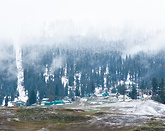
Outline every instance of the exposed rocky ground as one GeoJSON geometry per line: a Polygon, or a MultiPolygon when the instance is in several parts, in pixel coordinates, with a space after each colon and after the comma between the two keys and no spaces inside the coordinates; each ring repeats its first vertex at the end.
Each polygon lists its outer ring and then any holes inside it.
{"type": "Polygon", "coordinates": [[[151,101],[133,101],[131,102],[109,103],[102,103],[101,105],[97,103],[93,104],[89,102],[81,103],[75,103],[68,105],[41,107],[27,107],[23,108],[5,107],[0,107],[0,130],[7,130],[15,131],[13,130],[28,131],[34,130],[39,131],[52,131],[57,130],[67,131],[71,130],[72,131],[95,131],[124,130],[132,131],[135,130],[148,130],[152,130],[165,131],[165,120],[164,109],[165,111],[164,105],[151,101]]]}

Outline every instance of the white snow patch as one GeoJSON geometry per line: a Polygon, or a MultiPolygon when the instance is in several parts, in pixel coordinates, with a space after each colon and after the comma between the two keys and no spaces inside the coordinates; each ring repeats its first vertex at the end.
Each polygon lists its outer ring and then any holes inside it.
{"type": "Polygon", "coordinates": [[[80,102],[86,102],[87,100],[87,98],[82,98],[81,97],[80,102]]]}
{"type": "Polygon", "coordinates": [[[101,92],[102,94],[102,87],[98,87],[96,88],[95,89],[95,94],[98,96],[100,93],[101,95],[102,96],[101,92]]]}
{"type": "Polygon", "coordinates": [[[125,83],[127,87],[127,89],[129,85],[136,84],[130,80],[130,74],[128,73],[127,77],[127,81],[125,83]]]}
{"type": "Polygon", "coordinates": [[[62,83],[64,86],[65,88],[68,83],[69,85],[69,82],[68,77],[67,79],[64,75],[61,79],[62,83]]]}
{"type": "Polygon", "coordinates": [[[24,79],[24,74],[22,64],[22,51],[20,47],[16,46],[15,48],[16,52],[16,63],[18,75],[17,76],[18,79],[17,84],[17,89],[19,93],[18,99],[17,97],[15,100],[15,101],[20,100],[26,102],[28,100],[28,96],[26,95],[24,85],[23,87],[24,79]]]}
{"type": "Polygon", "coordinates": [[[109,69],[107,64],[106,69],[106,70],[105,74],[109,74],[109,69]]]}
{"type": "Polygon", "coordinates": [[[45,82],[47,83],[49,79],[48,69],[48,65],[46,63],[45,73],[43,75],[45,78],[45,82]]]}
{"type": "Polygon", "coordinates": [[[12,107],[13,105],[13,104],[10,100],[8,103],[8,107],[12,107]]]}
{"type": "Polygon", "coordinates": [[[125,114],[142,115],[148,115],[161,116],[165,116],[165,105],[154,101],[152,100],[143,101],[139,100],[135,100],[135,101],[128,102],[124,102],[110,103],[104,104],[97,106],[97,105],[92,107],[94,108],[103,107],[113,107],[117,109],[122,113],[125,114]]]}
{"type": "Polygon", "coordinates": [[[99,75],[101,75],[102,68],[100,66],[99,69],[99,75]]]}
{"type": "Polygon", "coordinates": [[[104,107],[110,107],[110,112],[114,112],[121,113],[126,115],[130,115],[145,116],[159,116],[157,117],[162,116],[160,117],[165,116],[165,105],[154,101],[152,100],[148,100],[144,101],[140,100],[133,100],[135,101],[128,102],[124,102],[108,103],[102,103],[99,105],[94,105],[95,103],[93,102],[88,104],[90,104],[90,105],[83,107],[81,107],[81,109],[85,109],[86,110],[91,109],[95,110],[93,109],[98,109],[104,107]]]}

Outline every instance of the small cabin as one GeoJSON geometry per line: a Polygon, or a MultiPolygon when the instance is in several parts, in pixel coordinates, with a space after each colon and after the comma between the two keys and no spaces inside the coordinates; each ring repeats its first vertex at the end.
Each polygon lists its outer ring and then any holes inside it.
{"type": "Polygon", "coordinates": [[[14,107],[24,107],[25,106],[25,102],[21,101],[17,101],[13,103],[14,107]]]}

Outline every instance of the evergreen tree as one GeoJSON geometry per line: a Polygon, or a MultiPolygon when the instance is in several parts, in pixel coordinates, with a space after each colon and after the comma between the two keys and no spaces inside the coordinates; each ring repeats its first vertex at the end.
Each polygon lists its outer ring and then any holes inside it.
{"type": "Polygon", "coordinates": [[[131,96],[132,99],[137,99],[137,91],[135,86],[134,84],[132,89],[131,96]]]}
{"type": "Polygon", "coordinates": [[[160,84],[159,85],[160,89],[159,94],[161,100],[162,101],[160,102],[165,104],[165,90],[164,83],[164,79],[162,77],[160,84]]]}
{"type": "Polygon", "coordinates": [[[164,86],[164,79],[162,78],[160,83],[159,86],[161,90],[164,86]]]}
{"type": "Polygon", "coordinates": [[[28,101],[28,105],[32,105],[32,104],[36,103],[36,94],[34,90],[32,89],[30,93],[28,101]]]}
{"type": "Polygon", "coordinates": [[[48,94],[49,101],[53,101],[55,98],[55,89],[54,84],[52,80],[49,80],[48,84],[47,82],[48,94]]]}
{"type": "Polygon", "coordinates": [[[74,75],[72,71],[69,77],[69,86],[73,86],[74,84],[73,85],[74,81],[74,75]]]}
{"type": "Polygon", "coordinates": [[[76,96],[80,96],[80,92],[78,88],[76,88],[75,95],[76,96]]]}
{"type": "Polygon", "coordinates": [[[58,97],[59,97],[59,87],[56,83],[55,90],[55,96],[58,97]]]}
{"type": "Polygon", "coordinates": [[[71,89],[70,87],[69,92],[69,99],[70,97],[73,101],[74,99],[74,94],[72,90],[71,89]]]}
{"type": "Polygon", "coordinates": [[[116,93],[116,88],[114,87],[111,91],[111,93],[116,93]]]}
{"type": "Polygon", "coordinates": [[[143,79],[140,86],[140,88],[142,91],[142,98],[143,96],[144,90],[146,86],[145,83],[145,81],[143,79]]]}
{"type": "Polygon", "coordinates": [[[85,91],[85,89],[84,84],[81,89],[81,97],[84,97],[85,91]]]}
{"type": "Polygon", "coordinates": [[[158,102],[162,103],[162,101],[159,95],[155,95],[157,96],[154,96],[154,100],[158,102]]]}
{"type": "Polygon", "coordinates": [[[8,106],[8,100],[9,102],[8,98],[8,94],[5,99],[5,106],[8,106]]]}
{"type": "Polygon", "coordinates": [[[66,83],[65,92],[65,96],[68,96],[68,85],[66,83]]]}
{"type": "Polygon", "coordinates": [[[58,74],[55,78],[54,84],[55,90],[55,97],[59,99],[63,98],[65,94],[65,92],[64,85],[63,85],[60,77],[59,76],[58,74]]]}
{"type": "Polygon", "coordinates": [[[91,86],[91,93],[94,93],[95,89],[95,85],[93,80],[92,79],[91,86]]]}
{"type": "Polygon", "coordinates": [[[0,106],[2,104],[3,98],[3,91],[1,87],[0,89],[0,106]]]}
{"type": "Polygon", "coordinates": [[[116,88],[118,89],[118,93],[123,94],[121,95],[125,95],[126,89],[125,85],[120,85],[116,88]]]}
{"type": "Polygon", "coordinates": [[[158,86],[158,82],[157,78],[154,77],[152,80],[152,87],[153,95],[154,97],[157,93],[158,86]]]}
{"type": "Polygon", "coordinates": [[[145,81],[143,79],[140,86],[140,89],[143,91],[144,90],[146,86],[145,85],[145,81]]]}

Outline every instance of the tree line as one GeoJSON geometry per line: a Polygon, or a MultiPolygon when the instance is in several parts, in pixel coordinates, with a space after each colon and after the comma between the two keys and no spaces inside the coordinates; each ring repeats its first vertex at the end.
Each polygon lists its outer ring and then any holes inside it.
{"type": "MultiPolygon", "coordinates": [[[[164,89],[160,84],[155,84],[157,81],[152,79],[153,76],[158,79],[165,78],[164,70],[165,66],[164,53],[163,51],[158,53],[154,55],[150,55],[146,53],[142,52],[134,55],[127,55],[126,54],[124,58],[122,53],[118,51],[113,51],[95,52],[88,50],[74,50],[55,48],[54,46],[50,51],[44,52],[41,56],[40,60],[28,64],[23,62],[24,73],[24,88],[29,91],[29,97],[33,89],[35,93],[35,95],[38,90],[40,99],[47,97],[51,100],[64,98],[66,96],[73,98],[73,95],[84,96],[88,93],[93,93],[95,87],[102,87],[102,89],[107,88],[109,91],[113,87],[119,87],[118,82],[122,81],[126,82],[128,74],[130,74],[130,80],[135,83],[139,85],[141,89],[145,90],[145,88],[150,89],[153,87],[153,97],[156,101],[160,96],[161,100],[159,101],[164,101],[163,95],[164,94],[160,92],[164,89]],[[48,63],[48,69],[50,69],[53,58],[59,57],[63,56],[63,61],[62,66],[57,69],[53,73],[54,79],[50,74],[49,78],[49,82],[45,82],[45,78],[43,74],[45,73],[45,67],[48,63]],[[65,70],[67,70],[67,75],[68,83],[65,88],[61,80],[65,73],[65,70]],[[75,87],[75,91],[71,90],[70,87],[75,87]],[[80,77],[76,74],[81,74],[81,79],[80,77]],[[104,82],[106,78],[106,83],[104,82]]],[[[19,95],[16,89],[17,87],[17,79],[8,80],[3,78],[3,71],[1,71],[0,78],[0,86],[1,84],[0,93],[0,104],[5,96],[11,96],[12,100],[19,95]]],[[[23,61],[26,59],[23,53],[23,61]]],[[[29,50],[27,50],[26,53],[27,55],[29,50]]],[[[121,87],[121,92],[123,92],[122,89],[121,87]]]]}

